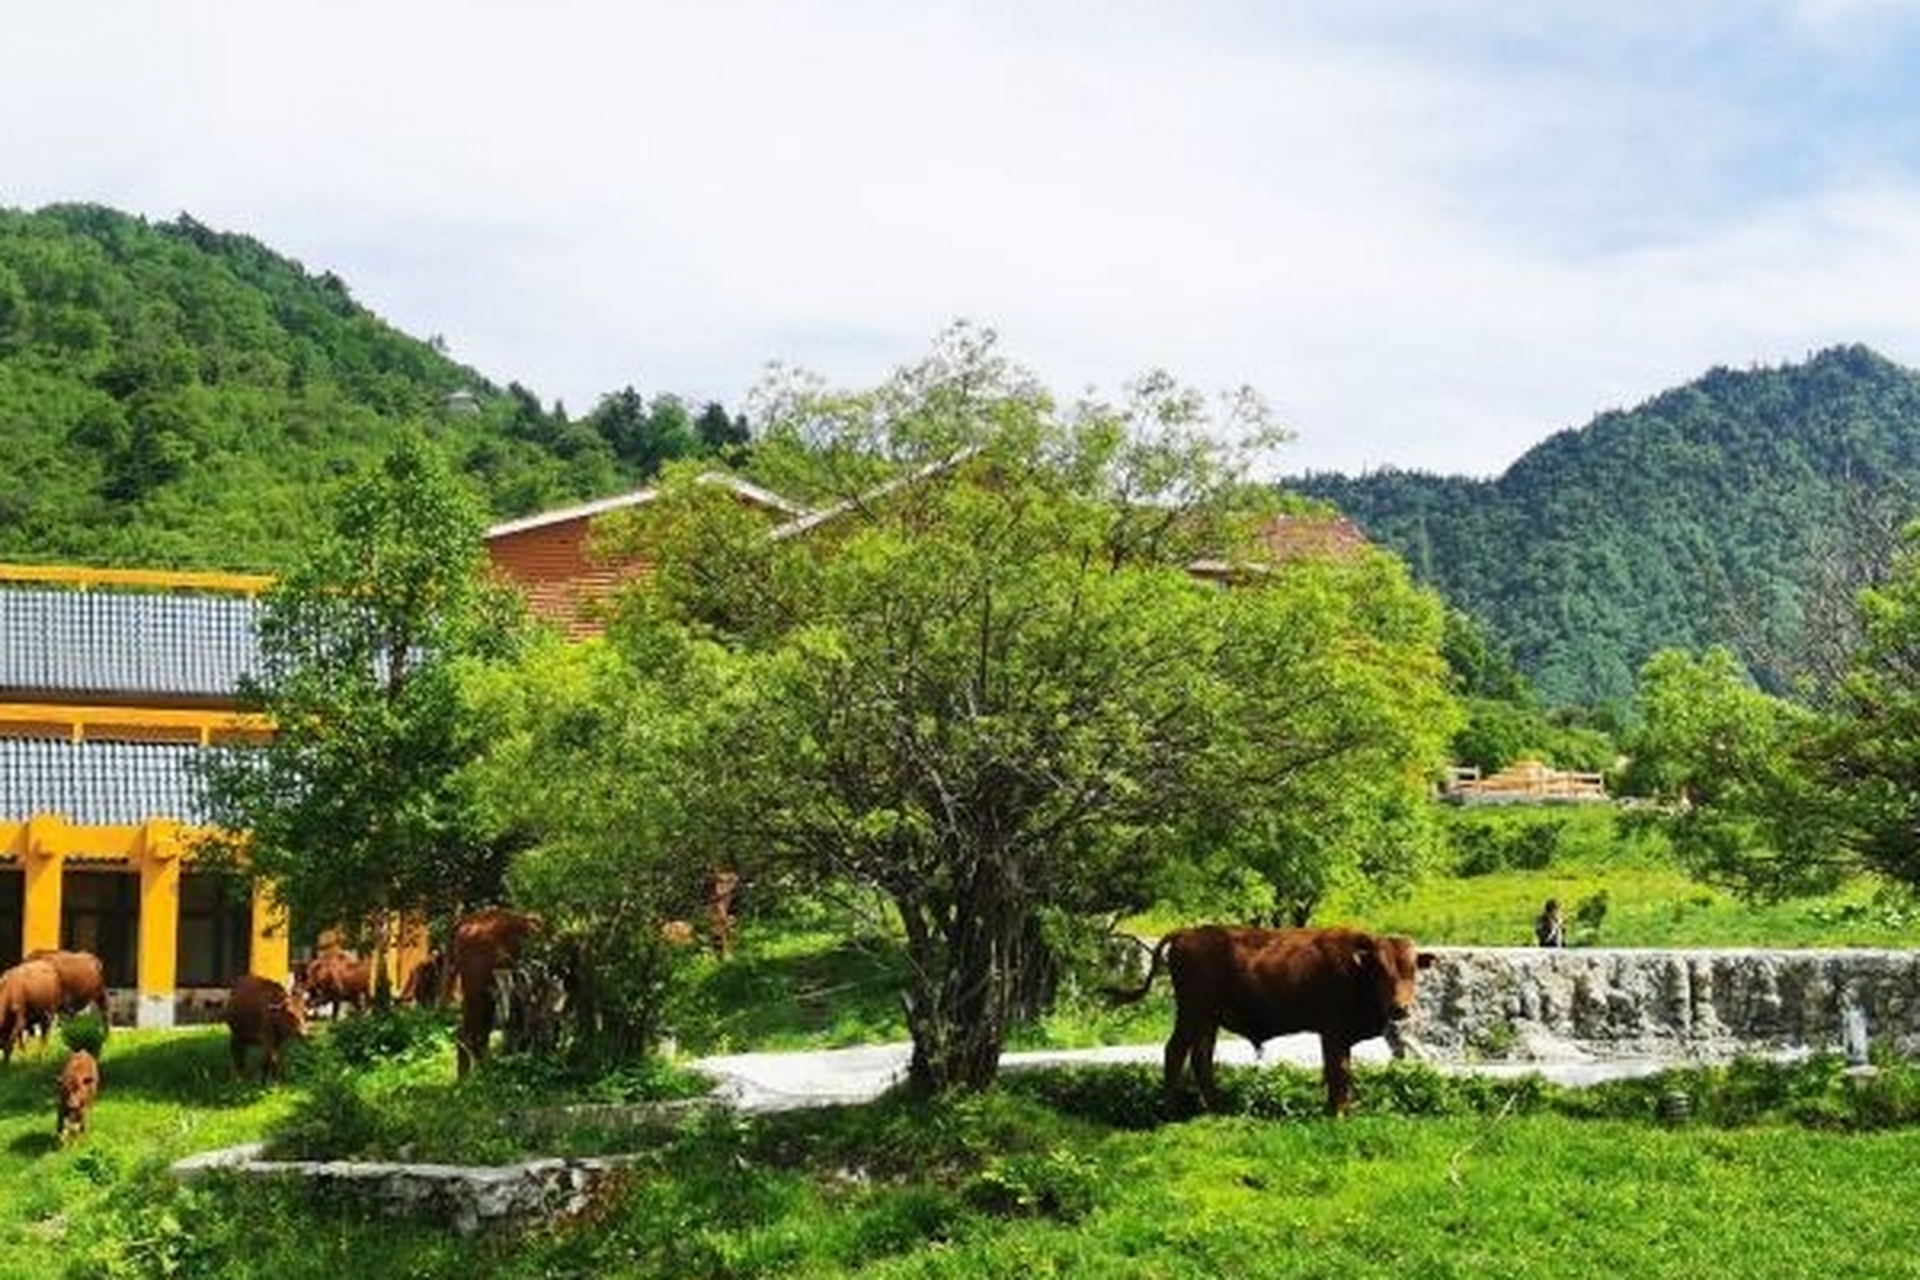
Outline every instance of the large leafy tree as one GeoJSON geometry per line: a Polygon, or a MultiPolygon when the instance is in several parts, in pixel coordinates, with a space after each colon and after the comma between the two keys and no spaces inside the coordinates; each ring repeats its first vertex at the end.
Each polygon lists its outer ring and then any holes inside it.
{"type": "Polygon", "coordinates": [[[305,926],[336,925],[353,933],[399,909],[439,914],[498,894],[503,867],[498,851],[485,842],[458,772],[477,750],[461,705],[457,672],[464,657],[501,650],[512,634],[511,613],[486,582],[479,510],[427,446],[410,438],[347,487],[294,565],[262,600],[259,625],[261,669],[243,693],[277,725],[270,744],[213,759],[207,776],[215,817],[239,842],[235,853],[250,875],[264,879],[305,926]]]}
{"type": "Polygon", "coordinates": [[[1440,608],[1383,555],[1363,552],[1347,565],[1273,562],[1252,534],[1270,512],[1268,490],[1245,482],[1245,456],[1214,441],[1202,401],[1160,376],[1143,381],[1126,405],[1083,404],[1066,413],[997,356],[990,336],[958,328],[924,361],[870,392],[832,395],[803,380],[775,389],[753,459],[763,479],[820,502],[823,517],[775,530],[716,486],[687,484],[644,516],[658,569],[639,589],[638,616],[701,630],[751,660],[750,695],[711,740],[700,818],[716,842],[821,884],[854,884],[890,902],[905,940],[912,1081],[931,1090],[989,1082],[1013,1019],[1050,959],[1049,933],[1086,913],[1142,907],[1167,863],[1237,849],[1278,879],[1277,899],[1311,898],[1343,868],[1385,872],[1411,855],[1410,830],[1455,722],[1439,653],[1440,608]],[[1235,586],[1195,575],[1204,560],[1235,586]]]}

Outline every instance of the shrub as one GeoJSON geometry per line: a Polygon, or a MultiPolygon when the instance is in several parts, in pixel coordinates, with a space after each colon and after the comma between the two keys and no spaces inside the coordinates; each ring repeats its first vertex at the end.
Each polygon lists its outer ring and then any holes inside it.
{"type": "Polygon", "coordinates": [[[108,1033],[108,1023],[97,1010],[89,1009],[61,1020],[60,1027],[62,1042],[69,1051],[87,1051],[97,1058],[101,1055],[108,1033]]]}
{"type": "Polygon", "coordinates": [[[351,1065],[365,1067],[381,1061],[443,1053],[450,1043],[450,1016],[441,1010],[394,1005],[330,1023],[328,1042],[343,1061],[351,1065]]]}
{"type": "Polygon", "coordinates": [[[1537,870],[1551,865],[1559,852],[1570,821],[1565,814],[1532,808],[1456,812],[1448,824],[1449,840],[1453,850],[1456,874],[1463,876],[1479,876],[1512,869],[1537,870]]]}

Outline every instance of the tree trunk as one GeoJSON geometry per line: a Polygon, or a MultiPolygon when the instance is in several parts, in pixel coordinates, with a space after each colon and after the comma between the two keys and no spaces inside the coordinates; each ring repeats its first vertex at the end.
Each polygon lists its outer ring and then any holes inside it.
{"type": "MultiPolygon", "coordinates": [[[[1027,914],[1010,891],[1002,868],[982,858],[953,901],[934,907],[922,902],[908,927],[909,956],[914,974],[907,1000],[907,1015],[914,1046],[908,1075],[910,1087],[925,1094],[986,1088],[995,1081],[1010,1019],[1027,914]]],[[[908,917],[916,905],[901,902],[903,917],[908,917]]]]}

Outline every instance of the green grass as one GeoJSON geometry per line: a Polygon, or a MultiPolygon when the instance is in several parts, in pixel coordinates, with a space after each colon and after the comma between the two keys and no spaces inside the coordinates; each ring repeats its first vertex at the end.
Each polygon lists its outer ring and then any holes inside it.
{"type": "Polygon", "coordinates": [[[1468,945],[1531,945],[1533,919],[1547,898],[1558,899],[1569,920],[1569,944],[1632,947],[1904,947],[1920,944],[1920,910],[1911,896],[1870,878],[1855,879],[1831,895],[1760,905],[1745,902],[1729,890],[1695,881],[1676,864],[1658,833],[1622,829],[1616,811],[1605,807],[1520,811],[1502,816],[1517,825],[1531,820],[1565,824],[1543,866],[1504,866],[1481,874],[1431,877],[1398,902],[1355,891],[1334,896],[1317,915],[1318,922],[1346,921],[1381,930],[1408,934],[1425,943],[1468,945]],[[1596,923],[1581,923],[1580,907],[1597,901],[1605,905],[1596,923]]]}
{"type": "Polygon", "coordinates": [[[1340,1122],[1298,1112],[1317,1100],[1311,1071],[1231,1072],[1231,1092],[1249,1112],[1166,1123],[1140,1107],[1154,1086],[1148,1069],[1033,1077],[985,1096],[927,1105],[893,1098],[871,1106],[746,1120],[708,1117],[661,1136],[632,1177],[581,1223],[460,1240],[441,1229],[374,1218],[362,1205],[312,1203],[297,1193],[230,1182],[120,1204],[113,1210],[111,1239],[144,1242],[129,1250],[101,1241],[93,1275],[115,1261],[206,1277],[605,1276],[1123,1276],[1748,1277],[1835,1274],[1875,1277],[1919,1274],[1920,1222],[1897,1198],[1912,1163],[1913,1129],[1838,1131],[1809,1125],[1914,1121],[1920,1092],[1910,1068],[1889,1066],[1888,1112],[1854,1101],[1834,1063],[1795,1069],[1759,1064],[1683,1079],[1701,1098],[1701,1119],[1672,1128],[1654,1120],[1655,1081],[1573,1097],[1538,1083],[1453,1082],[1415,1067],[1372,1070],[1361,1076],[1362,1115],[1340,1122]],[[174,1234],[163,1224],[192,1220],[194,1231],[174,1234]]]}
{"type": "Polygon", "coordinates": [[[102,1088],[86,1138],[63,1149],[54,1142],[54,1081],[65,1055],[56,1035],[44,1057],[29,1049],[0,1071],[0,1275],[22,1278],[60,1274],[57,1264],[76,1235],[127,1189],[181,1156],[258,1138],[266,1126],[289,1114],[295,1094],[231,1080],[224,1031],[141,1032],[114,1030],[101,1055],[102,1088]]]}

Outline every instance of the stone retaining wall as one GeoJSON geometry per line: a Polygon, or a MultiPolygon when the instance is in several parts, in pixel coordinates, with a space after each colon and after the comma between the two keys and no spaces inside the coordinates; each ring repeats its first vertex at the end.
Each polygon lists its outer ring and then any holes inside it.
{"type": "Polygon", "coordinates": [[[1477,948],[1430,947],[1440,960],[1419,978],[1419,1010],[1407,1037],[1415,1054],[1443,1061],[1615,1058],[1718,1059],[1740,1054],[1800,1050],[1846,1052],[1850,1021],[1856,1041],[1863,1035],[1904,1055],[1920,1054],[1920,951],[1849,949],[1793,950],[1726,949],[1716,950],[1477,948]]]}
{"type": "Polygon", "coordinates": [[[261,1144],[250,1144],[185,1159],[172,1166],[176,1175],[189,1180],[215,1168],[250,1177],[301,1179],[314,1194],[339,1194],[393,1215],[443,1223],[466,1235],[487,1227],[570,1217],[588,1208],[605,1179],[642,1157],[634,1155],[570,1159],[540,1159],[512,1165],[492,1167],[352,1161],[270,1161],[261,1159],[261,1144]]]}

